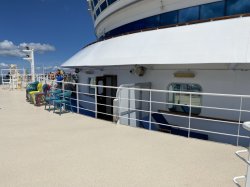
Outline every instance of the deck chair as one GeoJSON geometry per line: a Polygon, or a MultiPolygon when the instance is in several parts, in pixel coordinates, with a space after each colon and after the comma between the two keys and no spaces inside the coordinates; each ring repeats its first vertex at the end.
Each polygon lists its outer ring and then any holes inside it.
{"type": "Polygon", "coordinates": [[[38,81],[34,81],[36,82],[29,83],[26,88],[26,100],[29,101],[29,92],[33,91],[37,91],[37,86],[39,82],[38,81]]]}
{"type": "Polygon", "coordinates": [[[57,99],[53,101],[54,107],[54,112],[55,114],[55,110],[59,108],[60,110],[60,114],[59,112],[60,116],[62,112],[62,106],[65,105],[65,110],[67,105],[70,106],[71,110],[72,113],[71,95],[73,93],[70,91],[64,91],[64,92],[60,94],[60,99],[57,99]]]}
{"type": "Polygon", "coordinates": [[[35,93],[33,97],[32,97],[34,105],[39,106],[40,106],[45,103],[45,98],[51,87],[49,84],[45,84],[42,86],[42,90],[44,91],[36,93],[35,93]]]}
{"type": "Polygon", "coordinates": [[[39,93],[43,91],[42,86],[43,88],[43,86],[41,82],[39,84],[38,82],[37,89],[36,91],[30,91],[28,95],[29,100],[31,103],[35,103],[34,98],[36,96],[33,96],[37,93],[39,93]]]}
{"type": "Polygon", "coordinates": [[[50,107],[51,103],[55,100],[60,99],[60,95],[62,92],[62,90],[61,89],[57,89],[53,91],[50,91],[48,92],[48,96],[45,97],[45,110],[48,104],[49,106],[49,113],[50,111],[50,107]]]}

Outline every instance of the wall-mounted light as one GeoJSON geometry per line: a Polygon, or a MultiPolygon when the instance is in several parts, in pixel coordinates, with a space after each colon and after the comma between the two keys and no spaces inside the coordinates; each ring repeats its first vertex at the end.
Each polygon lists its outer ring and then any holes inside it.
{"type": "Polygon", "coordinates": [[[145,74],[146,70],[146,68],[145,67],[136,65],[137,66],[133,66],[135,67],[131,69],[130,72],[132,74],[136,74],[136,75],[141,77],[142,76],[145,74]]]}
{"type": "Polygon", "coordinates": [[[188,71],[186,72],[176,72],[174,73],[174,77],[179,78],[194,78],[195,77],[195,73],[188,71]]]}

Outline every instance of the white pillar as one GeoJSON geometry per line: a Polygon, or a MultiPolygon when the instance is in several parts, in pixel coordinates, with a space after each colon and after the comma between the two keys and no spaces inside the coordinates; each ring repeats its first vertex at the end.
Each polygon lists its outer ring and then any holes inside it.
{"type": "Polygon", "coordinates": [[[36,81],[35,80],[35,69],[34,56],[34,51],[32,48],[31,53],[31,68],[32,82],[36,81]]]}

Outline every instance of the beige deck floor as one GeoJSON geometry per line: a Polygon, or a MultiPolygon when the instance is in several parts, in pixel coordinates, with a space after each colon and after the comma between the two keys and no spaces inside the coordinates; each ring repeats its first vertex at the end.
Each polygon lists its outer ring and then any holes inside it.
{"type": "Polygon", "coordinates": [[[205,187],[211,187],[215,186],[222,187],[226,187],[235,186],[232,181],[233,176],[245,174],[246,170],[245,164],[234,156],[235,151],[241,149],[240,147],[185,138],[177,136],[128,127],[90,118],[80,115],[69,113],[60,116],[51,112],[45,111],[43,107],[36,107],[26,102],[24,91],[11,91],[0,89],[0,187],[81,187],[86,186],[115,187],[124,186],[145,187],[149,186],[176,187],[190,186],[205,187]]]}

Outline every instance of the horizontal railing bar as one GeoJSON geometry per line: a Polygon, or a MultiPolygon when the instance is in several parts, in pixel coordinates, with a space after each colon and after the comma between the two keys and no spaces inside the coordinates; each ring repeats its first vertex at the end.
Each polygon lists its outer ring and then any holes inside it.
{"type": "Polygon", "coordinates": [[[97,102],[92,102],[84,100],[79,100],[79,101],[88,103],[95,104],[103,106],[107,106],[111,108],[116,108],[120,109],[133,110],[140,112],[150,113],[148,112],[150,111],[144,110],[133,108],[121,107],[117,106],[104,104],[97,102]]]}
{"type": "Polygon", "coordinates": [[[128,110],[130,111],[125,111],[120,113],[120,116],[129,115],[136,112],[136,110],[128,110]]]}
{"type": "Polygon", "coordinates": [[[196,131],[209,133],[214,134],[222,135],[236,137],[245,138],[250,139],[250,137],[246,136],[243,136],[239,135],[239,136],[236,134],[237,135],[233,134],[223,133],[211,131],[206,130],[202,130],[198,129],[190,128],[190,130],[196,131]]]}
{"type": "MultiPolygon", "coordinates": [[[[213,93],[197,92],[193,92],[177,91],[164,90],[152,89],[139,88],[127,87],[118,87],[110,86],[96,85],[88,84],[78,83],[74,83],[76,84],[84,86],[99,87],[103,88],[118,89],[136,90],[139,91],[147,91],[167,93],[176,93],[192,95],[201,95],[214,96],[218,96],[233,97],[237,97],[250,98],[250,95],[241,95],[227,94],[213,93]]],[[[70,82],[63,82],[66,83],[70,84],[70,82]]]]}
{"type": "MultiPolygon", "coordinates": [[[[244,110],[236,109],[224,108],[220,107],[216,107],[204,106],[192,105],[191,105],[193,109],[193,107],[196,108],[201,108],[212,109],[221,110],[234,111],[239,112],[244,110]]],[[[188,106],[187,104],[186,106],[188,106]]],[[[249,110],[248,112],[250,112],[249,110]]]]}
{"type": "MultiPolygon", "coordinates": [[[[250,137],[246,136],[241,136],[240,134],[240,136],[233,134],[225,133],[210,131],[206,130],[202,130],[193,128],[190,128],[191,131],[196,131],[209,133],[221,135],[236,137],[245,138],[249,139],[250,137]]],[[[108,115],[115,117],[119,117],[128,119],[137,121],[141,121],[145,122],[150,123],[149,121],[141,120],[139,120],[135,118],[130,118],[122,116],[118,116],[111,114],[106,113],[98,111],[96,112],[101,114],[108,115]]],[[[189,128],[179,126],[175,125],[164,124],[155,122],[151,122],[151,123],[158,124],[164,126],[168,126],[170,127],[184,129],[189,130],[189,128]]],[[[84,108],[78,107],[81,109],[91,111],[95,113],[95,111],[84,108]]]]}
{"type": "MultiPolygon", "coordinates": [[[[239,122],[221,120],[208,118],[203,118],[199,117],[191,116],[192,119],[196,119],[201,120],[211,121],[223,123],[236,124],[243,124],[241,123],[237,123],[239,122]]],[[[132,110],[132,109],[137,111],[139,112],[143,112],[148,113],[151,111],[145,110],[144,110],[133,108],[120,107],[112,105],[110,105],[99,103],[97,102],[96,104],[104,106],[108,106],[109,107],[123,109],[132,110]]],[[[189,118],[189,116],[173,114],[168,113],[164,113],[153,111],[151,112],[154,113],[163,114],[165,115],[174,116],[178,117],[189,118]]],[[[94,104],[96,103],[94,102],[92,102],[84,100],[78,100],[80,101],[89,103],[94,104]]],[[[236,110],[234,111],[239,111],[237,110],[236,110]]],[[[185,106],[187,106],[186,104],[185,106]]]]}
{"type": "MultiPolygon", "coordinates": [[[[218,107],[202,106],[195,105],[191,105],[192,108],[203,108],[210,109],[223,110],[239,112],[241,111],[244,112],[250,112],[250,110],[246,110],[234,109],[218,107]]],[[[97,95],[97,96],[106,98],[115,99],[127,100],[131,101],[135,101],[149,103],[149,101],[145,100],[134,99],[124,98],[120,98],[109,96],[97,95]]],[[[156,104],[172,105],[177,106],[186,106],[190,107],[190,105],[186,104],[171,103],[167,102],[161,102],[152,100],[151,103],[156,104]]],[[[95,94],[91,94],[79,92],[72,91],[72,92],[84,95],[90,95],[95,96],[95,94]]]]}
{"type": "MultiPolygon", "coordinates": [[[[206,130],[202,130],[191,128],[189,129],[192,130],[204,132],[213,133],[221,135],[224,135],[237,137],[246,138],[250,138],[250,137],[244,136],[240,136],[232,134],[217,132],[210,131],[206,130]]],[[[188,130],[189,128],[178,126],[173,125],[165,124],[154,122],[151,123],[158,124],[171,127],[180,128],[186,129],[188,130]]],[[[110,115],[107,113],[99,112],[98,110],[98,114],[99,113],[110,115]]],[[[138,120],[135,118],[129,118],[127,119],[138,120]]],[[[223,122],[225,121],[215,120],[215,121],[219,122],[217,121],[221,122],[223,122]]],[[[162,114],[168,115],[169,114],[161,113],[162,114]]],[[[158,112],[151,112],[154,113],[160,113],[158,112]]],[[[92,110],[90,110],[93,112],[96,112],[92,110]]],[[[116,116],[117,117],[116,115],[112,115],[112,116],[116,116]]],[[[224,123],[228,123],[230,122],[226,122],[224,123]]],[[[148,122],[149,124],[149,121],[145,121],[148,122]]],[[[185,117],[189,118],[186,116],[185,116],[185,117]]],[[[174,115],[177,116],[179,115],[174,115]]],[[[121,117],[123,116],[118,116],[121,117]]],[[[200,117],[199,119],[201,119],[200,117]]]]}
{"type": "Polygon", "coordinates": [[[83,108],[79,106],[79,109],[85,110],[95,113],[95,111],[89,109],[83,108]]]}
{"type": "Polygon", "coordinates": [[[95,96],[95,94],[92,94],[84,92],[78,92],[78,94],[83,95],[91,96],[95,96]]]}
{"type": "Polygon", "coordinates": [[[158,114],[167,115],[176,117],[185,118],[189,118],[189,116],[181,115],[174,114],[166,113],[159,112],[155,111],[150,112],[153,114],[155,114],[153,113],[158,114]]]}
{"type": "Polygon", "coordinates": [[[241,125],[244,123],[240,123],[236,121],[234,122],[230,121],[220,120],[214,119],[202,118],[191,116],[190,118],[199,120],[210,121],[223,123],[234,124],[241,125]]]}
{"type": "Polygon", "coordinates": [[[97,103],[89,101],[83,100],[79,100],[79,102],[82,102],[91,104],[95,104],[97,103]]]}
{"type": "MultiPolygon", "coordinates": [[[[150,111],[146,110],[144,110],[133,108],[122,107],[110,105],[99,103],[97,101],[97,103],[84,100],[79,100],[79,101],[88,103],[92,104],[96,104],[104,106],[108,106],[108,107],[121,109],[132,110],[140,112],[150,113],[150,111]]],[[[223,123],[234,124],[241,124],[243,123],[235,122],[228,121],[222,120],[212,119],[202,118],[198,117],[190,116],[191,119],[195,119],[199,120],[210,121],[223,123]]],[[[178,117],[185,118],[189,118],[189,116],[179,115],[175,114],[165,113],[153,111],[151,113],[166,115],[178,117]]]]}
{"type": "MultiPolygon", "coordinates": [[[[188,130],[189,128],[188,127],[184,127],[170,124],[165,124],[156,122],[152,122],[150,123],[155,124],[163,126],[176,128],[188,130]]],[[[148,121],[147,121],[148,123],[150,122],[148,121]]]]}

